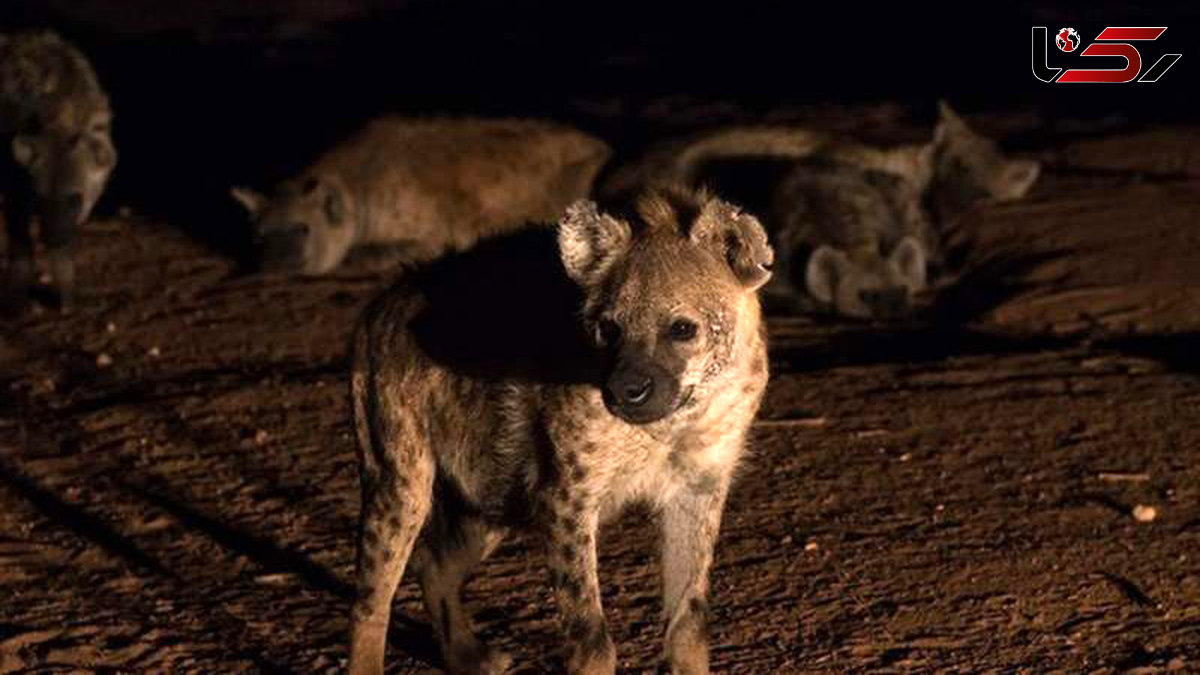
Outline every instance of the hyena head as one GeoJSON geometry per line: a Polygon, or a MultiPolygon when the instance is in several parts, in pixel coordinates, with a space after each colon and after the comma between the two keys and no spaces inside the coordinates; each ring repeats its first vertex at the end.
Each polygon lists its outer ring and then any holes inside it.
{"type": "Polygon", "coordinates": [[[974,132],[945,101],[939,101],[939,117],[934,136],[935,160],[935,189],[944,206],[961,210],[981,200],[1007,201],[1024,197],[1039,175],[1040,165],[1037,161],[1008,159],[995,142],[974,132]]]}
{"type": "Polygon", "coordinates": [[[353,244],[356,236],[352,200],[343,182],[335,176],[314,174],[281,183],[270,197],[245,188],[232,188],[231,195],[246,208],[254,225],[255,235],[261,246],[261,266],[266,271],[296,271],[312,274],[329,272],[340,263],[353,244]]]}
{"type": "Polygon", "coordinates": [[[81,132],[71,131],[48,127],[36,134],[21,134],[14,137],[12,143],[13,157],[28,173],[39,202],[39,208],[45,219],[77,225],[85,222],[102,193],[117,162],[117,154],[110,138],[107,119],[81,132]]]}
{"type": "Polygon", "coordinates": [[[886,257],[873,252],[864,255],[852,256],[846,252],[826,245],[819,246],[811,253],[806,267],[805,282],[809,294],[818,301],[830,307],[843,316],[865,319],[884,319],[902,317],[911,311],[914,296],[926,286],[926,254],[918,239],[909,236],[902,239],[886,257]]]}
{"type": "Polygon", "coordinates": [[[583,289],[583,321],[597,348],[604,353],[603,399],[610,412],[629,423],[644,424],[664,419],[685,406],[701,403],[720,387],[721,377],[736,360],[739,337],[758,329],[759,309],[756,291],[769,279],[773,255],[762,226],[755,218],[706,193],[677,187],[651,192],[636,203],[635,215],[628,220],[601,213],[592,201],[577,202],[568,209],[558,228],[560,254],[568,275],[583,289]]]}

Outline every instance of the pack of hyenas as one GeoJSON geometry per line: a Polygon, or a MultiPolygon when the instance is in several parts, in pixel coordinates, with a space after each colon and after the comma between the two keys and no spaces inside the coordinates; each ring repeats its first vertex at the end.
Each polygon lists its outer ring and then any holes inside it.
{"type": "MultiPolygon", "coordinates": [[[[362,506],[349,664],[352,673],[382,672],[391,600],[404,571],[410,567],[421,584],[447,669],[455,673],[503,673],[511,660],[477,640],[459,596],[464,581],[511,529],[535,532],[543,543],[567,641],[565,667],[571,673],[614,673],[617,655],[601,610],[596,551],[597,528],[631,502],[649,503],[660,516],[666,656],[674,673],[708,673],[705,633],[709,571],[725,498],[767,380],[767,357],[759,290],[806,308],[871,319],[905,316],[942,262],[939,231],[979,200],[1023,197],[1038,176],[1037,162],[1008,159],[942,102],[935,132],[927,143],[885,148],[797,128],[737,127],[666,142],[596,183],[612,154],[606,142],[566,126],[530,120],[380,118],[265,195],[237,187],[232,194],[250,213],[265,270],[326,274],[357,245],[392,245],[412,264],[364,311],[353,341],[352,402],[360,456],[362,506]],[[793,162],[766,209],[767,225],[700,187],[704,163],[730,157],[776,157],[793,162]],[[618,211],[587,200],[592,193],[620,196],[618,211]]],[[[23,298],[35,280],[35,229],[64,306],[73,297],[72,239],[91,212],[116,163],[108,98],[84,55],[52,32],[0,35],[0,129],[8,145],[1,186],[8,237],[8,292],[23,298]]]]}

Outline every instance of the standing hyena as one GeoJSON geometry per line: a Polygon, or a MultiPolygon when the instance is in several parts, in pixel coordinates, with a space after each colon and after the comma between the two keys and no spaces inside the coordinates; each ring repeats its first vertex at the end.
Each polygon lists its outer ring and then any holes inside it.
{"type": "Polygon", "coordinates": [[[448,250],[459,250],[482,238],[536,221],[553,223],[570,203],[589,194],[593,181],[611,153],[605,142],[564,125],[530,120],[431,119],[383,118],[372,122],[354,136],[330,150],[297,177],[279,184],[270,198],[247,189],[235,188],[232,195],[249,210],[262,244],[263,269],[321,274],[336,268],[354,245],[395,245],[410,261],[428,260],[448,250]]]}
{"type": "Polygon", "coordinates": [[[24,297],[34,279],[32,219],[35,212],[40,215],[42,240],[48,250],[50,266],[64,306],[70,303],[74,282],[74,266],[71,248],[75,229],[87,220],[118,159],[110,135],[112,116],[108,99],[88,61],[79,51],[52,32],[0,35],[0,132],[12,156],[0,163],[0,189],[4,194],[12,289],[24,297]]]}
{"type": "Polygon", "coordinates": [[[500,673],[510,660],[476,640],[459,598],[463,581],[512,527],[529,528],[544,542],[567,643],[566,668],[571,673],[613,673],[617,656],[602,613],[596,566],[597,528],[633,500],[649,503],[661,516],[666,653],[675,674],[708,673],[705,627],[709,569],[726,493],[767,380],[767,355],[757,291],[768,279],[773,254],[758,220],[704,193],[668,189],[643,196],[627,221],[602,213],[589,201],[571,205],[558,226],[556,252],[551,230],[537,229],[483,243],[466,254],[445,258],[403,280],[367,308],[355,338],[352,395],[361,457],[362,515],[358,554],[358,596],[352,612],[350,672],[381,673],[392,597],[411,558],[448,668],[453,673],[500,673]]]}

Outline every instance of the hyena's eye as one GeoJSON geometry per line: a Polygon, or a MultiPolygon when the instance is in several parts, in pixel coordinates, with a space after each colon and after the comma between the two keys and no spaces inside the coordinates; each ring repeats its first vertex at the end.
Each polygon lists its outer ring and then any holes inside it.
{"type": "Polygon", "coordinates": [[[690,341],[696,337],[698,328],[695,322],[685,319],[677,319],[670,324],[669,335],[672,340],[679,342],[685,342],[690,341]]]}
{"type": "Polygon", "coordinates": [[[622,332],[620,327],[615,321],[605,318],[600,320],[597,326],[597,336],[601,345],[608,346],[616,345],[620,341],[622,332]]]}

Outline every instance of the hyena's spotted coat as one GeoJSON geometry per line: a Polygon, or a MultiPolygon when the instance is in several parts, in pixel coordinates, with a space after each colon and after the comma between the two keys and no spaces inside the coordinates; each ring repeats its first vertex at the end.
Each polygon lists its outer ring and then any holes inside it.
{"type": "Polygon", "coordinates": [[[759,222],[722,201],[685,190],[667,190],[645,196],[627,221],[600,212],[588,201],[572,206],[559,224],[556,246],[545,229],[491,242],[418,271],[376,300],[365,313],[355,338],[352,396],[361,452],[362,502],[357,599],[352,614],[351,673],[380,673],[392,597],[406,566],[415,569],[449,670],[456,673],[497,673],[507,669],[510,659],[477,642],[458,597],[464,580],[512,527],[529,529],[542,537],[567,640],[566,668],[569,673],[613,674],[617,655],[604,621],[596,567],[596,537],[599,526],[631,502],[648,502],[661,518],[666,653],[675,674],[708,673],[705,628],[709,569],[726,494],[767,380],[767,357],[757,291],[768,279],[772,253],[759,222]]]}

